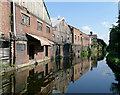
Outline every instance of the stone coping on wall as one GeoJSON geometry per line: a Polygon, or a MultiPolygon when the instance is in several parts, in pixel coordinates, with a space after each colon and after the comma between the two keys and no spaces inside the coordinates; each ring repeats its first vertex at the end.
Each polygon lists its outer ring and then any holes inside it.
{"type": "Polygon", "coordinates": [[[22,64],[18,65],[14,66],[16,67],[9,67],[11,66],[7,67],[9,68],[3,69],[1,74],[3,75],[5,73],[17,70],[28,67],[36,64],[34,63],[37,62],[39,64],[43,62],[45,62],[51,59],[50,57],[45,57],[44,59],[36,60],[38,61],[32,60],[31,60],[27,63],[22,64]]]}

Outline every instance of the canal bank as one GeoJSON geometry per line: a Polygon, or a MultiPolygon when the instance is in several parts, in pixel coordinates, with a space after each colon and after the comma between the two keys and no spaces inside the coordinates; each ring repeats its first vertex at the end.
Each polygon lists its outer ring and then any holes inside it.
{"type": "Polygon", "coordinates": [[[34,66],[39,64],[43,64],[41,63],[49,61],[52,59],[48,58],[44,58],[46,59],[36,60],[38,61],[32,60],[27,63],[15,66],[7,66],[3,68],[1,67],[2,68],[1,70],[1,74],[2,76],[5,72],[6,73],[18,70],[19,69],[25,68],[33,65],[34,66]]]}

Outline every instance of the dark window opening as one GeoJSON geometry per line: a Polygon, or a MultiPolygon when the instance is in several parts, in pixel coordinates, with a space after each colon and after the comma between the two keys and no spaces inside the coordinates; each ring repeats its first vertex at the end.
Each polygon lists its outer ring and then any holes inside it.
{"type": "Polygon", "coordinates": [[[45,56],[48,56],[48,46],[45,46],[45,56]]]}
{"type": "Polygon", "coordinates": [[[48,63],[45,65],[46,69],[45,67],[46,71],[46,77],[48,74],[48,63]]]}
{"type": "Polygon", "coordinates": [[[37,23],[37,29],[41,31],[42,31],[42,23],[38,22],[37,23]]]}
{"type": "Polygon", "coordinates": [[[50,33],[50,29],[47,25],[46,28],[47,33],[50,33]]]}
{"type": "Polygon", "coordinates": [[[30,17],[22,13],[22,23],[28,25],[30,25],[30,17]]]}
{"type": "Polygon", "coordinates": [[[44,52],[44,46],[42,46],[38,45],[38,51],[43,52],[44,52]]]}
{"type": "Polygon", "coordinates": [[[75,41],[77,38],[75,34],[75,36],[75,41]]]}
{"type": "Polygon", "coordinates": [[[29,46],[29,57],[30,61],[32,59],[34,59],[34,45],[32,44],[30,45],[29,46]]]}
{"type": "Polygon", "coordinates": [[[69,41],[69,36],[68,39],[69,41]]]}

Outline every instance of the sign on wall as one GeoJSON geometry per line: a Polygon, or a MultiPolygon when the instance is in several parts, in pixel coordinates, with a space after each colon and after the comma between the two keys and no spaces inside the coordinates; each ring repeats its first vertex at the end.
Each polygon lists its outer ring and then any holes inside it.
{"type": "Polygon", "coordinates": [[[21,43],[17,43],[16,47],[17,51],[25,51],[26,47],[26,45],[21,43]]]}

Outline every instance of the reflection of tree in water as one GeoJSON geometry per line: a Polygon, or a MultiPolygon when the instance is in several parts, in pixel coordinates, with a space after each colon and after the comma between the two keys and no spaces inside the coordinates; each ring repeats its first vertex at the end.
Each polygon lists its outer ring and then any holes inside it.
{"type": "Polygon", "coordinates": [[[117,83],[112,83],[111,88],[112,89],[110,89],[113,93],[118,94],[120,93],[120,72],[115,72],[115,77],[116,79],[115,80],[119,82],[117,83]]]}
{"type": "Polygon", "coordinates": [[[107,62],[108,65],[114,73],[115,77],[115,80],[118,82],[113,82],[110,89],[114,94],[118,94],[119,95],[120,91],[120,69],[116,69],[116,67],[112,64],[114,63],[111,63],[107,62]]]}
{"type": "Polygon", "coordinates": [[[93,70],[93,67],[97,67],[98,61],[104,60],[105,56],[106,56],[106,52],[101,52],[103,53],[98,53],[97,56],[93,55],[95,56],[91,56],[92,65],[91,70],[93,70]]]}
{"type": "Polygon", "coordinates": [[[97,60],[98,61],[104,60],[105,57],[107,52],[103,51],[101,52],[103,53],[98,53],[97,60]]]}
{"type": "Polygon", "coordinates": [[[92,56],[91,58],[93,67],[97,67],[97,56],[92,56]]]}

